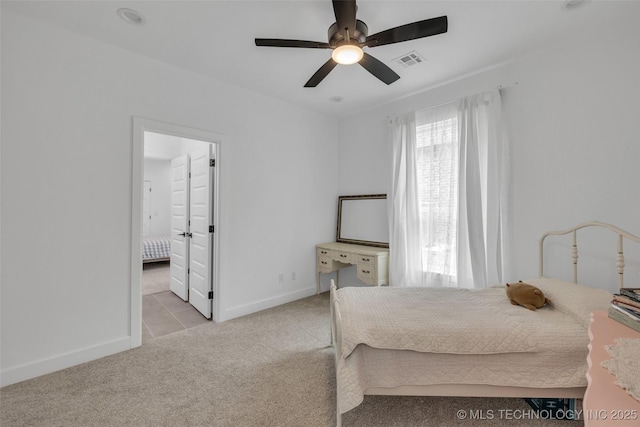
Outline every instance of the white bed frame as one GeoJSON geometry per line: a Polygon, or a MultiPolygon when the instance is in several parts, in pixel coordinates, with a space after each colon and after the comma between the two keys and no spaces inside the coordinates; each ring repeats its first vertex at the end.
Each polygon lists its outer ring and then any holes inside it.
{"type": "MultiPolygon", "coordinates": [[[[386,387],[369,387],[363,393],[367,395],[437,396],[476,397],[557,398],[583,398],[586,387],[564,388],[549,388],[545,389],[525,387],[501,386],[470,384],[439,384],[435,385],[386,387]]],[[[578,230],[588,227],[602,227],[610,230],[618,234],[617,256],[616,261],[619,280],[619,287],[623,287],[624,262],[623,245],[624,237],[640,244],[640,237],[627,232],[615,226],[600,222],[584,223],[567,230],[547,232],[542,237],[539,244],[540,254],[539,274],[544,278],[543,251],[543,246],[545,238],[552,235],[565,235],[573,232],[572,258],[573,268],[573,282],[577,284],[577,272],[578,254],[576,234],[578,230]]],[[[335,350],[336,367],[341,353],[341,316],[336,293],[337,289],[333,280],[331,280],[330,290],[331,294],[330,301],[332,342],[335,350]]],[[[342,416],[336,403],[336,422],[338,427],[342,427],[342,416]]]]}
{"type": "Polygon", "coordinates": [[[539,276],[544,278],[544,266],[543,247],[546,237],[554,235],[554,236],[572,234],[572,253],[573,275],[573,282],[578,284],[578,258],[577,235],[578,230],[589,227],[599,227],[611,230],[618,235],[617,244],[617,251],[616,264],[618,276],[618,284],[621,289],[624,285],[624,263],[623,242],[625,238],[640,244],[640,237],[632,234],[613,225],[597,221],[580,224],[568,230],[558,231],[554,231],[545,233],[540,240],[539,245],[539,276]]]}

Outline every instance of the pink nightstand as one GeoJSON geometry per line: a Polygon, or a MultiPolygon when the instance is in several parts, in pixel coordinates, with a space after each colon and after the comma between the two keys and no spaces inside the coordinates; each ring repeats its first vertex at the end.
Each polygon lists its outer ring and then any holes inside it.
{"type": "Polygon", "coordinates": [[[601,361],[612,358],[604,346],[615,344],[615,339],[623,337],[630,338],[640,338],[640,333],[608,317],[608,313],[604,311],[596,311],[592,313],[589,331],[590,342],[589,347],[587,379],[588,383],[583,402],[583,414],[585,427],[616,426],[640,426],[640,403],[632,397],[623,389],[615,384],[615,376],[608,371],[605,367],[601,366],[601,361]]]}

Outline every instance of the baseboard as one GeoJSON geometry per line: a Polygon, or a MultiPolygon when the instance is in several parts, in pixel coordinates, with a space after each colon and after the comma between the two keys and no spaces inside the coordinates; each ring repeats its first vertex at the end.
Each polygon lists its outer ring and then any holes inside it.
{"type": "Polygon", "coordinates": [[[308,297],[316,294],[316,287],[314,286],[284,294],[243,305],[230,308],[222,311],[220,318],[220,321],[224,321],[258,312],[267,309],[308,297]]]}
{"type": "Polygon", "coordinates": [[[0,386],[4,386],[20,382],[64,369],[84,363],[127,350],[131,349],[131,337],[125,337],[105,343],[66,353],[48,358],[39,360],[3,370],[0,374],[0,386]]]}

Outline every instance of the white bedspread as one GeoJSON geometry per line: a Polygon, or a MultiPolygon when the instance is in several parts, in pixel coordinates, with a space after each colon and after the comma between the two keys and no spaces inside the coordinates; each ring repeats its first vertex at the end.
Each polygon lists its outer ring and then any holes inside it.
{"type": "Polygon", "coordinates": [[[397,349],[427,352],[461,354],[480,354],[526,352],[537,351],[542,337],[555,332],[555,327],[548,330],[537,327],[536,323],[540,317],[547,317],[551,310],[546,308],[536,312],[511,305],[505,294],[504,288],[492,288],[480,290],[428,288],[395,288],[391,287],[363,288],[346,287],[337,291],[341,312],[345,313],[342,324],[342,356],[347,357],[359,343],[382,349],[397,349]]]}
{"type": "Polygon", "coordinates": [[[475,290],[420,288],[343,288],[336,291],[341,319],[340,356],[337,363],[338,408],[343,413],[359,405],[367,387],[394,387],[399,385],[460,384],[481,384],[543,388],[580,387],[586,384],[587,327],[589,314],[593,309],[607,309],[612,296],[607,292],[553,279],[543,279],[534,281],[548,296],[557,300],[554,306],[533,311],[510,304],[503,287],[475,290]]]}

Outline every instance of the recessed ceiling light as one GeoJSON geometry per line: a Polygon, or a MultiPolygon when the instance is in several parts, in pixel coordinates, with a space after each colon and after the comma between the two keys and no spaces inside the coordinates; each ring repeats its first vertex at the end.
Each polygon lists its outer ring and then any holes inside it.
{"type": "Polygon", "coordinates": [[[119,17],[125,21],[131,24],[136,25],[141,25],[145,23],[145,19],[143,15],[139,12],[135,10],[127,8],[121,8],[116,11],[119,17]]]}
{"type": "Polygon", "coordinates": [[[587,3],[588,3],[589,0],[566,0],[563,2],[563,6],[562,6],[564,10],[571,10],[576,9],[582,6],[587,3]]]}

